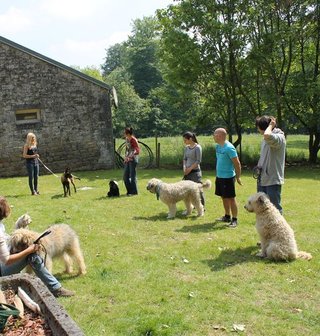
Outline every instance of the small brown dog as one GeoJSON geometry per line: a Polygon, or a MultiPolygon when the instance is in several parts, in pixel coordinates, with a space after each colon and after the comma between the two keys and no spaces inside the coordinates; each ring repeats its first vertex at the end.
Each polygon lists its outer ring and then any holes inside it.
{"type": "Polygon", "coordinates": [[[74,188],[74,192],[76,193],[76,187],[74,181],[74,179],[82,180],[80,178],[75,176],[71,174],[71,171],[69,167],[68,166],[65,170],[65,171],[61,177],[61,182],[63,186],[64,193],[64,197],[67,197],[67,195],[71,196],[70,185],[71,184],[72,184],[74,188]]]}

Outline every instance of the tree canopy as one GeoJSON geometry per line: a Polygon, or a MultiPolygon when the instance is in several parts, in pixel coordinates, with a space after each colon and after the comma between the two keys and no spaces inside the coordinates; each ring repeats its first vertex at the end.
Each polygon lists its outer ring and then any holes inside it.
{"type": "Polygon", "coordinates": [[[138,19],[133,22],[131,34],[125,42],[113,46],[107,50],[105,63],[102,67],[104,81],[115,86],[119,94],[119,109],[114,111],[114,126],[116,135],[125,124],[130,123],[135,127],[140,136],[165,135],[176,135],[188,130],[204,133],[210,132],[214,127],[221,126],[227,128],[231,137],[236,135],[234,142],[236,146],[240,144],[243,132],[253,130],[256,116],[266,114],[275,116],[279,126],[287,132],[305,132],[309,134],[309,160],[316,163],[320,140],[319,77],[320,25],[320,4],[314,1],[290,0],[276,1],[254,0],[176,0],[173,4],[162,10],[158,10],[156,16],[138,19]]]}

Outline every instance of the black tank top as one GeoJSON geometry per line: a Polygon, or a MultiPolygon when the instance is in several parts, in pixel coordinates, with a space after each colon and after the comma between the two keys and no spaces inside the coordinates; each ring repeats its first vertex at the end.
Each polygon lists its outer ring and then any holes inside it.
{"type": "MultiPolygon", "coordinates": [[[[27,155],[33,155],[37,153],[37,147],[30,147],[32,148],[28,148],[27,153],[27,155]]],[[[28,158],[26,159],[29,163],[30,162],[38,163],[38,160],[34,158],[28,158]]]]}

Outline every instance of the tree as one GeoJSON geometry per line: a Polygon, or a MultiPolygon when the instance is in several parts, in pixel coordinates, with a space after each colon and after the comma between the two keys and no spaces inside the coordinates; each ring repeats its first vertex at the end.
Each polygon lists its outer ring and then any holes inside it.
{"type": "Polygon", "coordinates": [[[234,145],[241,143],[241,135],[244,128],[253,124],[254,117],[263,114],[275,115],[281,128],[293,118],[301,122],[310,134],[309,149],[311,163],[316,161],[320,141],[319,128],[319,59],[320,31],[319,4],[312,1],[296,0],[273,1],[257,0],[214,0],[179,0],[166,9],[158,11],[158,16],[163,29],[161,51],[161,59],[169,66],[165,78],[179,91],[189,95],[196,105],[196,119],[199,124],[210,123],[217,125],[221,124],[239,136],[234,145]]]}
{"type": "Polygon", "coordinates": [[[78,66],[74,66],[73,68],[89,76],[101,81],[104,81],[104,79],[99,68],[98,68],[94,66],[89,66],[82,68],[78,66]]]}
{"type": "Polygon", "coordinates": [[[143,136],[147,136],[145,129],[141,128],[142,121],[145,120],[150,113],[150,107],[147,101],[139,97],[139,96],[135,91],[128,74],[122,67],[118,67],[109,74],[105,79],[108,84],[116,88],[119,104],[117,109],[113,108],[112,114],[113,118],[113,127],[114,135],[120,137],[123,135],[123,130],[126,126],[130,126],[134,128],[135,132],[139,137],[143,136]]]}
{"type": "Polygon", "coordinates": [[[196,107],[197,119],[200,124],[209,122],[214,126],[219,122],[229,130],[230,140],[234,130],[238,137],[235,145],[241,143],[242,130],[241,125],[249,110],[239,88],[241,74],[238,67],[246,52],[246,42],[242,25],[245,21],[245,6],[242,1],[187,0],[189,1],[181,1],[165,10],[158,11],[158,17],[163,28],[162,39],[161,57],[167,65],[169,70],[166,78],[179,90],[193,99],[196,107]]]}
{"type": "Polygon", "coordinates": [[[189,115],[190,107],[188,100],[183,100],[175,88],[166,83],[163,84],[163,85],[152,90],[149,95],[149,100],[152,107],[151,117],[154,128],[151,131],[150,135],[165,136],[175,135],[179,134],[182,135],[186,130],[191,129],[196,130],[189,118],[186,117],[189,115]]]}
{"type": "Polygon", "coordinates": [[[158,67],[158,60],[156,55],[159,44],[158,33],[158,25],[157,20],[153,17],[145,17],[142,19],[138,19],[134,20],[132,34],[126,43],[126,66],[128,73],[129,73],[136,91],[140,97],[146,99],[152,89],[158,87],[162,82],[162,77],[158,67]]]}
{"type": "Polygon", "coordinates": [[[259,100],[260,113],[274,114],[277,118],[278,125],[282,127],[284,123],[284,115],[288,111],[283,97],[285,93],[288,80],[293,64],[296,41],[296,31],[297,17],[299,9],[299,1],[275,1],[253,0],[248,13],[249,37],[248,42],[251,47],[249,51],[248,61],[256,70],[256,78],[259,82],[259,100]],[[261,103],[264,103],[265,108],[261,108],[261,103]]]}
{"type": "Polygon", "coordinates": [[[320,6],[319,2],[315,3],[312,1],[307,1],[300,7],[299,28],[297,35],[299,39],[298,50],[296,56],[295,68],[290,75],[288,88],[285,94],[285,100],[291,114],[308,130],[309,136],[309,163],[316,163],[319,150],[320,150],[320,61],[320,6]]]}
{"type": "Polygon", "coordinates": [[[119,67],[123,67],[124,65],[124,60],[126,48],[125,43],[117,43],[106,50],[106,53],[105,62],[102,66],[103,73],[103,77],[108,75],[114,70],[119,67]]]}
{"type": "Polygon", "coordinates": [[[146,17],[141,20],[135,20],[133,23],[132,35],[123,44],[110,47],[107,51],[106,63],[103,65],[105,80],[108,84],[115,86],[118,93],[119,101],[119,110],[113,113],[115,135],[122,131],[122,126],[129,121],[135,125],[135,129],[139,132],[139,136],[162,135],[172,135],[181,134],[185,129],[185,125],[190,125],[189,121],[184,117],[189,107],[186,102],[173,87],[164,82],[162,75],[166,65],[161,64],[158,56],[159,46],[159,26],[155,17],[146,17]]]}

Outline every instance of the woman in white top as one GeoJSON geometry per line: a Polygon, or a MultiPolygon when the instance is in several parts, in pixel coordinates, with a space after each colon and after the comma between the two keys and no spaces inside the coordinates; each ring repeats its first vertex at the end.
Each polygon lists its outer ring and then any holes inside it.
{"type": "Polygon", "coordinates": [[[5,276],[19,273],[23,269],[29,264],[35,273],[44,283],[55,297],[62,296],[73,296],[74,292],[64,289],[55,277],[47,270],[41,257],[35,252],[39,251],[39,244],[33,244],[22,251],[11,255],[7,245],[6,235],[2,221],[10,215],[11,209],[7,201],[4,197],[0,196],[0,276],[5,276]]]}

